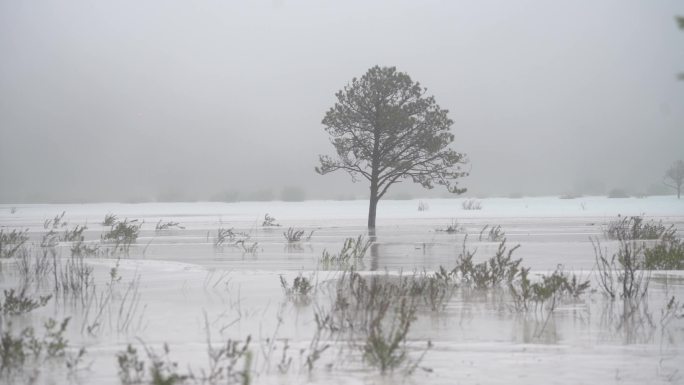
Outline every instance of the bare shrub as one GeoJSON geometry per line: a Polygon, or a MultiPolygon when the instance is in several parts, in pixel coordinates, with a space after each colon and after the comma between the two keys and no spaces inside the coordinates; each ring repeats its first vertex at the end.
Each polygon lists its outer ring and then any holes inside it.
{"type": "Polygon", "coordinates": [[[285,295],[289,300],[298,305],[307,305],[311,303],[313,293],[315,286],[311,283],[311,279],[303,276],[300,273],[293,281],[291,286],[281,274],[280,279],[281,286],[285,295]]]}
{"type": "Polygon", "coordinates": [[[262,223],[262,227],[280,227],[281,225],[276,222],[276,218],[266,213],[264,217],[264,219],[262,223]]]}
{"type": "Polygon", "coordinates": [[[547,309],[550,313],[554,310],[558,301],[563,298],[577,298],[590,288],[590,281],[586,280],[581,280],[574,274],[563,273],[561,265],[550,275],[542,275],[540,281],[536,282],[531,282],[529,278],[529,268],[521,268],[519,279],[509,285],[516,309],[520,311],[527,311],[531,302],[543,307],[544,304],[548,304],[547,309]]]}
{"type": "Polygon", "coordinates": [[[666,226],[661,221],[657,222],[651,220],[647,222],[640,216],[635,216],[625,217],[619,216],[616,220],[611,221],[604,229],[604,234],[607,239],[620,240],[661,240],[670,241],[676,239],[676,229],[674,225],[666,226]]]}
{"type": "Polygon", "coordinates": [[[647,293],[650,275],[644,272],[644,245],[636,241],[625,239],[620,239],[619,247],[617,251],[608,257],[606,250],[602,249],[598,239],[591,239],[594,249],[599,285],[605,295],[612,299],[619,298],[634,300],[639,300],[645,297],[647,293]]]}
{"type": "Polygon", "coordinates": [[[24,230],[18,230],[14,229],[11,231],[7,231],[3,229],[0,229],[0,258],[10,258],[14,257],[17,253],[26,243],[29,239],[28,234],[28,229],[24,230]]]}
{"type": "Polygon", "coordinates": [[[363,356],[365,361],[369,364],[378,368],[383,374],[396,368],[403,364],[407,359],[406,339],[412,322],[415,320],[415,307],[410,306],[406,298],[402,298],[397,309],[388,314],[390,310],[390,301],[382,302],[370,321],[366,333],[365,343],[363,347],[363,356]]]}
{"type": "Polygon", "coordinates": [[[446,226],[445,228],[441,229],[436,229],[436,231],[441,232],[445,232],[449,234],[453,234],[457,233],[462,232],[464,231],[464,227],[459,225],[457,220],[456,219],[452,219],[451,223],[446,226]]]}
{"type": "Polygon", "coordinates": [[[684,270],[684,242],[680,239],[676,239],[671,241],[662,241],[652,247],[648,247],[644,249],[645,265],[645,269],[658,270],[684,270]]]}
{"type": "Polygon", "coordinates": [[[301,229],[297,229],[293,227],[289,227],[287,231],[283,233],[284,237],[290,243],[298,242],[303,241],[309,241],[314,233],[313,229],[307,236],[305,230],[301,229]]]}
{"type": "Polygon", "coordinates": [[[486,240],[492,242],[499,242],[505,239],[505,233],[502,229],[500,225],[490,227],[487,223],[481,230],[479,234],[478,241],[486,240]]]}
{"type": "Polygon", "coordinates": [[[164,221],[160,219],[157,223],[155,227],[155,233],[159,234],[165,232],[176,229],[181,230],[186,228],[179,223],[179,222],[168,221],[164,222],[164,221]]]}
{"type": "Polygon", "coordinates": [[[372,244],[372,240],[366,240],[361,234],[356,238],[346,238],[342,248],[338,254],[332,254],[325,250],[323,252],[320,261],[324,268],[329,268],[333,267],[342,268],[348,268],[361,261],[372,244]]]}
{"type": "Polygon", "coordinates": [[[127,218],[122,221],[116,221],[110,226],[110,230],[104,233],[101,238],[103,243],[109,243],[114,245],[113,252],[121,251],[127,253],[133,243],[135,243],[139,235],[143,222],[134,219],[129,221],[127,218]]]}
{"type": "Polygon", "coordinates": [[[214,240],[214,247],[219,248],[225,245],[234,246],[238,246],[249,240],[250,236],[247,233],[235,231],[233,228],[226,229],[219,227],[217,231],[217,235],[214,240]]]}
{"type": "MultiPolygon", "coordinates": [[[[44,324],[44,332],[42,336],[38,337],[34,328],[29,326],[16,333],[11,323],[7,323],[3,329],[0,340],[0,378],[4,379],[9,383],[32,383],[36,381],[40,373],[41,366],[48,363],[57,363],[68,364],[67,355],[68,342],[64,335],[70,318],[66,318],[60,322],[50,318],[44,324]]],[[[85,350],[81,349],[80,357],[84,354],[85,350]]]]}
{"type": "Polygon", "coordinates": [[[521,259],[512,260],[512,255],[521,245],[517,245],[509,249],[506,245],[506,241],[504,238],[500,243],[494,256],[488,260],[477,264],[473,263],[474,252],[467,251],[464,243],[463,252],[460,254],[456,265],[452,271],[466,284],[479,289],[484,289],[498,287],[503,283],[510,283],[520,271],[521,259]]]}
{"type": "Polygon", "coordinates": [[[4,290],[4,301],[0,301],[0,310],[4,316],[15,316],[28,313],[38,308],[45,306],[52,297],[51,295],[41,296],[35,299],[26,294],[26,285],[17,292],[14,289],[4,290]]]}

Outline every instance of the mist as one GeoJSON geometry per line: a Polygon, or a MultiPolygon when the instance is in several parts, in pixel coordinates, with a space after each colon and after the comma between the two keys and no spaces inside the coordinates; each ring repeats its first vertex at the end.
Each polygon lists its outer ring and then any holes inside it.
{"type": "MultiPolygon", "coordinates": [[[[527,1],[318,1],[189,2],[177,1],[58,2],[0,2],[0,203],[186,200],[281,199],[285,196],[313,199],[343,199],[366,196],[368,188],[364,183],[353,184],[347,174],[316,175],[318,155],[335,153],[320,120],[335,101],[334,94],[373,65],[394,66],[425,86],[454,121],[454,150],[468,154],[470,175],[459,183],[473,196],[604,194],[615,187],[634,193],[672,193],[661,184],[666,168],[684,155],[684,86],[675,76],[684,70],[684,32],[677,29],[674,16],[684,14],[684,3],[673,1],[583,1],[565,2],[527,1]]],[[[388,197],[449,196],[439,188],[429,191],[407,182],[393,187],[388,197]]]]}

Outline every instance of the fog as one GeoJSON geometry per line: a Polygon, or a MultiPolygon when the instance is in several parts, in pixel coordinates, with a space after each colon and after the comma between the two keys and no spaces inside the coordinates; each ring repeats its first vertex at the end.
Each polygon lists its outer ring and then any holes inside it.
{"type": "MultiPolygon", "coordinates": [[[[388,1],[110,1],[0,1],[0,202],[204,200],[235,197],[280,198],[283,188],[299,188],[311,199],[361,197],[368,192],[366,183],[352,184],[347,174],[319,176],[314,171],[319,155],[335,153],[320,120],[335,101],[334,94],[373,65],[394,66],[425,86],[441,106],[450,110],[455,137],[453,148],[469,155],[471,175],[460,182],[471,196],[525,194],[602,194],[615,187],[634,193],[661,193],[663,173],[673,161],[684,158],[684,82],[678,82],[675,75],[684,70],[684,32],[677,29],[674,16],[684,14],[684,3],[676,1],[388,1]]],[[[445,196],[444,190],[424,191],[417,185],[402,183],[387,196],[445,196]]]]}

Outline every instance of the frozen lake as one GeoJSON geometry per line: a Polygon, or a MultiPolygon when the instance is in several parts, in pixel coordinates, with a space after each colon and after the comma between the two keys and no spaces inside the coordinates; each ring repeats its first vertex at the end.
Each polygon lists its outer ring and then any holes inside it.
{"type": "MultiPolygon", "coordinates": [[[[559,265],[591,281],[591,289],[581,299],[561,302],[551,314],[542,309],[521,314],[506,297],[496,291],[485,293],[457,290],[440,312],[419,311],[407,337],[410,356],[417,360],[429,340],[433,344],[410,377],[399,371],[383,376],[364,365],[352,342],[323,335],[322,342],[330,345],[311,372],[305,368],[303,354],[311,345],[316,309],[331,307],[335,282],[343,274],[335,269],[323,269],[320,260],[323,251],[338,252],[346,238],[366,234],[367,201],[327,201],[283,202],[0,205],[0,227],[7,229],[27,229],[31,242],[40,243],[46,219],[64,213],[69,227],[86,224],[85,241],[98,242],[106,228],[101,224],[106,214],[143,221],[139,238],[120,260],[111,255],[86,258],[85,263],[92,267],[98,294],[108,288],[111,268],[117,266],[119,275],[112,301],[98,318],[97,303],[78,306],[53,299],[47,306],[13,321],[16,325],[40,325],[46,318],[72,317],[66,333],[72,350],[87,347],[82,370],[70,374],[59,368],[42,367],[39,383],[119,384],[116,354],[131,343],[143,350],[141,341],[160,352],[165,342],[181,373],[192,367],[195,374],[207,366],[207,328],[214,342],[252,337],[251,383],[364,384],[368,383],[505,384],[684,383],[684,318],[663,319],[663,310],[672,296],[684,303],[684,273],[659,271],[651,273],[647,308],[640,308],[638,321],[628,325],[620,317],[620,301],[610,302],[601,294],[596,280],[593,238],[609,251],[615,250],[619,243],[604,238],[605,225],[619,216],[640,215],[675,227],[680,237],[684,230],[684,201],[670,196],[620,199],[597,197],[562,199],[556,197],[511,199],[499,198],[480,199],[481,210],[463,210],[462,199],[382,201],[378,209],[378,225],[375,241],[358,267],[362,274],[408,275],[454,266],[464,246],[475,252],[475,263],[492,257],[500,243],[486,238],[487,230],[500,225],[509,247],[520,245],[513,255],[536,276],[554,271],[559,265]],[[312,303],[297,305],[287,301],[280,284],[281,275],[289,282],[300,274],[317,284],[312,303]],[[218,228],[231,229],[244,235],[253,251],[228,245],[215,246],[218,228]],[[290,244],[282,235],[290,226],[313,233],[310,240],[290,244]],[[158,221],[178,222],[184,229],[155,231],[158,221]],[[264,214],[270,214],[281,227],[263,227],[264,214]],[[456,223],[458,232],[441,231],[456,223]],[[126,293],[136,294],[133,306],[126,293]],[[100,320],[92,333],[86,330],[100,320]]],[[[15,287],[18,281],[15,260],[4,260],[1,288],[15,287]]],[[[69,243],[59,243],[58,258],[69,259],[69,243]]],[[[43,287],[37,293],[50,291],[43,287]]]]}

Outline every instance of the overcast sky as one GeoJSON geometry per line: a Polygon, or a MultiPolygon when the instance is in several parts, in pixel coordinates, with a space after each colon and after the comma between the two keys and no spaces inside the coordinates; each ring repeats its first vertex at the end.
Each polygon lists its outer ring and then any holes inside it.
{"type": "MultiPolygon", "coordinates": [[[[353,185],[346,174],[319,176],[313,171],[319,154],[334,154],[321,121],[339,89],[374,65],[395,66],[426,87],[454,121],[455,149],[470,156],[471,176],[460,182],[472,195],[549,194],[622,188],[641,193],[660,185],[666,168],[675,160],[684,158],[684,83],[675,79],[684,68],[684,32],[677,29],[674,16],[684,14],[684,1],[651,0],[577,1],[364,1],[358,0],[272,1],[22,1],[0,0],[0,201],[113,201],[154,200],[164,196],[204,200],[223,191],[278,191],[287,186],[300,186],[312,198],[366,193],[366,184],[353,185]]],[[[420,194],[419,187],[400,186],[389,194],[420,194]]]]}

